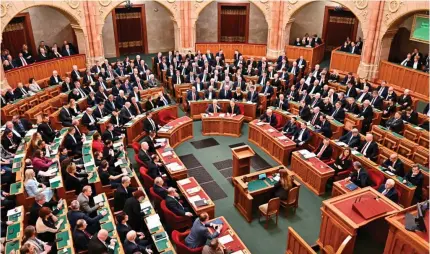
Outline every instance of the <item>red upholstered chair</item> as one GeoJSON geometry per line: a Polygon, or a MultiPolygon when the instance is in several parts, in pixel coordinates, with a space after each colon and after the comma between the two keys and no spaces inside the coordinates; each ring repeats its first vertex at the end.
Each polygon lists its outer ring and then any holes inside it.
{"type": "Polygon", "coordinates": [[[352,172],[353,168],[354,167],[350,166],[351,167],[346,170],[340,172],[334,177],[334,181],[342,180],[343,179],[347,178],[350,174],[352,172]]]}
{"type": "Polygon", "coordinates": [[[160,207],[163,213],[163,215],[165,219],[171,230],[177,230],[186,228],[190,228],[192,226],[192,222],[191,217],[183,216],[178,216],[168,209],[166,205],[166,201],[162,200],[160,204],[160,207]]]}
{"type": "Polygon", "coordinates": [[[190,232],[190,230],[188,230],[182,233],[176,230],[173,230],[172,233],[172,239],[176,246],[177,253],[180,254],[199,254],[202,252],[203,248],[203,247],[196,248],[194,249],[188,248],[185,244],[185,238],[187,237],[190,232]]]}
{"type": "Polygon", "coordinates": [[[176,119],[176,118],[170,110],[161,110],[158,114],[159,123],[160,125],[164,125],[170,122],[171,121],[176,119]]]}
{"type": "Polygon", "coordinates": [[[132,145],[132,147],[136,155],[139,153],[140,148],[140,144],[137,142],[133,142],[132,145]]]}
{"type": "Polygon", "coordinates": [[[148,190],[149,189],[154,186],[154,179],[147,174],[148,171],[146,167],[142,166],[141,166],[139,170],[141,176],[143,180],[143,182],[144,188],[148,190]]]}
{"type": "Polygon", "coordinates": [[[371,187],[377,190],[381,184],[383,184],[385,179],[384,175],[382,173],[375,171],[371,170],[373,171],[368,170],[368,175],[372,183],[372,185],[371,187]]]}
{"type": "Polygon", "coordinates": [[[244,108],[244,104],[241,104],[239,103],[237,104],[239,108],[242,115],[244,115],[245,109],[244,108]]]}
{"type": "Polygon", "coordinates": [[[282,120],[282,116],[278,114],[274,113],[275,116],[277,121],[277,125],[274,127],[279,131],[281,131],[283,129],[282,120]]]}
{"type": "Polygon", "coordinates": [[[135,160],[139,165],[140,166],[144,166],[144,163],[139,159],[138,154],[134,154],[134,158],[135,160]]]}
{"type": "Polygon", "coordinates": [[[155,192],[152,186],[150,189],[150,194],[153,199],[154,203],[154,204],[157,210],[161,209],[160,208],[160,204],[163,200],[163,198],[161,197],[156,193],[155,192]]]}

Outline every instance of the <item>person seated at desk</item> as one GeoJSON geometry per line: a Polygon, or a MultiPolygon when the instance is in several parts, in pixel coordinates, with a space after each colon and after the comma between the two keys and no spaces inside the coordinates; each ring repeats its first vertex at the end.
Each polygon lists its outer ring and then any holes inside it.
{"type": "Polygon", "coordinates": [[[362,127],[361,132],[364,134],[368,132],[373,119],[373,109],[371,105],[370,107],[370,102],[369,100],[365,100],[363,103],[363,107],[360,113],[357,114],[356,117],[361,118],[362,118],[362,127]]]}
{"type": "Polygon", "coordinates": [[[360,162],[356,161],[354,162],[353,163],[353,172],[351,172],[350,176],[346,178],[347,182],[349,180],[359,187],[362,188],[367,187],[365,186],[370,186],[369,182],[368,175],[367,171],[363,168],[360,162]]]}
{"type": "Polygon", "coordinates": [[[266,97],[269,101],[270,99],[273,95],[274,94],[274,90],[272,86],[271,85],[270,80],[267,80],[265,86],[262,87],[261,92],[265,97],[266,95],[266,97]]]}
{"type": "Polygon", "coordinates": [[[286,136],[291,139],[295,134],[297,132],[298,128],[296,123],[297,119],[296,117],[292,117],[284,126],[282,130],[282,133],[286,136]]]}
{"type": "MultiPolygon", "coordinates": [[[[22,246],[20,250],[20,253],[25,253],[46,254],[51,252],[52,246],[38,238],[37,235],[35,227],[31,225],[28,225],[24,230],[24,234],[23,239],[21,243],[22,246]]],[[[2,230],[2,232],[6,233],[6,230],[2,230]]]]}
{"type": "Polygon", "coordinates": [[[403,177],[404,175],[404,169],[403,162],[398,158],[398,154],[394,153],[390,155],[389,159],[385,160],[382,165],[383,167],[387,168],[390,172],[395,174],[395,175],[403,177]]]}
{"type": "Polygon", "coordinates": [[[38,218],[40,209],[43,207],[52,207],[56,206],[57,207],[53,210],[53,214],[56,215],[59,213],[63,206],[63,203],[61,199],[58,203],[52,200],[49,202],[47,202],[45,197],[46,196],[41,193],[40,193],[35,196],[35,201],[31,207],[30,210],[28,220],[28,224],[33,226],[35,225],[38,218]]]}
{"type": "Polygon", "coordinates": [[[115,190],[114,195],[114,205],[115,211],[119,211],[123,210],[126,200],[131,197],[133,192],[137,190],[142,190],[142,188],[141,187],[137,188],[130,186],[131,182],[131,178],[127,176],[123,176],[121,180],[121,185],[115,190]]]}
{"type": "Polygon", "coordinates": [[[36,175],[33,169],[26,169],[24,175],[24,187],[26,192],[29,197],[34,197],[38,194],[42,194],[45,196],[45,200],[49,202],[52,198],[53,196],[53,192],[51,188],[47,188],[44,184],[38,182],[36,178],[36,175]]]}
{"type": "Polygon", "coordinates": [[[97,130],[98,128],[97,122],[95,118],[95,116],[93,116],[93,109],[91,108],[87,108],[85,112],[82,117],[82,123],[88,130],[93,131],[97,130]]]}
{"type": "Polygon", "coordinates": [[[396,110],[396,106],[394,105],[395,103],[389,99],[388,104],[384,110],[382,112],[381,118],[380,125],[385,126],[386,126],[386,122],[393,114],[396,110]]]}
{"type": "Polygon", "coordinates": [[[167,195],[165,199],[166,203],[166,207],[177,216],[184,216],[191,217],[194,215],[189,211],[188,207],[184,207],[182,203],[180,202],[179,201],[180,197],[175,188],[171,187],[170,186],[167,190],[167,195]]]}
{"type": "Polygon", "coordinates": [[[288,110],[288,100],[285,99],[284,94],[281,93],[273,104],[273,106],[279,109],[286,111],[288,110]]]}
{"type": "Polygon", "coordinates": [[[109,233],[106,229],[101,229],[97,234],[97,235],[92,237],[88,244],[88,254],[112,253],[114,253],[114,249],[116,244],[116,240],[109,237],[109,233]]]}
{"type": "Polygon", "coordinates": [[[93,237],[86,229],[88,224],[87,223],[84,219],[79,219],[76,224],[76,228],[72,230],[72,234],[75,251],[79,252],[88,250],[88,244],[92,237],[93,237]]]}
{"type": "Polygon", "coordinates": [[[189,234],[185,239],[185,243],[187,247],[193,249],[201,247],[205,245],[208,240],[214,239],[219,236],[222,229],[223,225],[217,225],[208,222],[209,220],[209,216],[206,212],[202,212],[199,216],[194,222],[189,234]],[[215,232],[211,234],[207,228],[208,227],[213,227],[215,230],[215,232]]]}
{"type": "Polygon", "coordinates": [[[58,218],[54,215],[52,214],[52,210],[48,207],[42,207],[39,211],[39,217],[37,220],[35,228],[39,238],[43,241],[49,243],[54,243],[56,238],[56,233],[60,232],[59,231],[59,227],[61,226],[61,223],[55,224],[58,222],[58,218]]]}
{"type": "Polygon", "coordinates": [[[403,120],[412,124],[417,125],[418,125],[418,113],[414,111],[412,107],[407,107],[402,116],[402,120],[403,120]]]}
{"type": "Polygon", "coordinates": [[[215,99],[216,97],[216,92],[212,89],[214,89],[214,86],[211,85],[207,88],[209,89],[205,91],[205,99],[210,100],[215,99]]]}
{"type": "Polygon", "coordinates": [[[224,245],[219,242],[218,238],[215,238],[210,241],[209,245],[206,245],[203,247],[202,254],[223,254],[228,253],[228,251],[224,245]]]}
{"type": "Polygon", "coordinates": [[[168,194],[168,188],[165,188],[164,185],[164,181],[162,177],[156,177],[154,180],[153,191],[159,196],[163,199],[167,199],[166,198],[168,194]]]}
{"type": "Polygon", "coordinates": [[[127,123],[131,120],[135,118],[135,117],[131,112],[131,108],[130,110],[131,104],[131,103],[127,101],[123,106],[121,110],[119,115],[120,119],[120,123],[123,125],[127,123]]]}
{"type": "Polygon", "coordinates": [[[293,186],[293,178],[290,174],[289,176],[287,169],[280,169],[279,171],[280,175],[280,179],[274,186],[274,196],[279,198],[282,200],[288,200],[288,195],[290,190],[293,186]]]}
{"type": "Polygon", "coordinates": [[[95,205],[92,196],[92,190],[91,186],[87,185],[82,188],[82,192],[78,195],[77,199],[78,203],[79,201],[80,209],[88,215],[93,215],[95,211],[99,208],[103,206],[103,202],[96,204],[95,205]]]}
{"type": "Polygon", "coordinates": [[[344,171],[350,168],[352,162],[350,158],[351,156],[351,150],[348,148],[344,150],[343,151],[336,159],[334,163],[329,166],[335,170],[335,176],[340,172],[344,171]]]}
{"type": "Polygon", "coordinates": [[[227,81],[224,82],[226,83],[222,89],[221,88],[218,94],[218,99],[222,100],[225,99],[229,100],[232,99],[232,93],[230,89],[230,84],[229,86],[227,81]]]}
{"type": "Polygon", "coordinates": [[[291,139],[295,142],[297,147],[302,146],[310,139],[310,135],[305,122],[301,122],[300,127],[300,128],[291,139]]]}
{"type": "Polygon", "coordinates": [[[399,133],[399,135],[402,130],[403,132],[404,125],[403,121],[401,118],[401,114],[398,110],[396,113],[395,111],[394,117],[390,118],[386,123],[386,127],[390,130],[396,133],[399,133]]]}
{"type": "Polygon", "coordinates": [[[401,111],[402,110],[407,109],[407,108],[412,106],[412,99],[410,95],[409,96],[410,91],[409,89],[405,89],[403,95],[399,96],[397,101],[400,106],[401,111]]]}
{"type": "Polygon", "coordinates": [[[320,113],[320,108],[318,107],[316,107],[312,109],[313,114],[311,115],[310,120],[310,124],[314,126],[320,126],[321,123],[320,119],[320,115],[322,115],[322,113],[320,113]]]}
{"type": "Polygon", "coordinates": [[[69,151],[69,155],[72,156],[82,157],[82,149],[83,141],[85,138],[85,136],[82,136],[81,139],[77,138],[76,131],[77,130],[73,127],[71,127],[68,129],[68,133],[66,135],[64,143],[64,147],[69,151]]]}
{"type": "Polygon", "coordinates": [[[230,99],[229,106],[227,108],[227,116],[231,116],[233,117],[237,115],[240,115],[241,113],[239,106],[237,105],[236,104],[234,99],[232,99],[231,101],[230,99]]]}
{"type": "Polygon", "coordinates": [[[123,244],[124,250],[126,254],[142,253],[143,254],[152,254],[151,245],[143,246],[138,242],[140,238],[144,236],[140,231],[139,238],[138,237],[137,238],[138,234],[136,231],[132,230],[127,233],[126,238],[126,239],[123,244]]]}
{"type": "Polygon", "coordinates": [[[329,98],[327,97],[325,97],[322,101],[321,105],[320,103],[321,110],[324,114],[329,115],[333,112],[333,106],[330,102],[329,98]]]}
{"type": "Polygon", "coordinates": [[[355,149],[359,149],[357,148],[361,146],[360,145],[361,142],[359,132],[357,128],[353,128],[351,131],[340,137],[339,141],[343,142],[344,143],[351,148],[355,149]]]}
{"type": "Polygon", "coordinates": [[[243,97],[242,90],[240,87],[236,87],[236,88],[233,94],[233,99],[236,101],[243,101],[243,97]]]}
{"type": "Polygon", "coordinates": [[[78,201],[77,200],[73,200],[70,204],[68,213],[67,214],[67,218],[69,222],[71,228],[73,229],[78,225],[78,221],[83,219],[86,223],[85,229],[92,234],[96,233],[100,228],[100,224],[99,222],[107,213],[108,212],[104,210],[100,212],[97,216],[93,217],[88,216],[87,214],[80,210],[80,205],[78,201]]]}
{"type": "Polygon", "coordinates": [[[344,123],[345,115],[345,111],[342,107],[342,105],[340,101],[338,101],[335,103],[335,107],[332,112],[328,115],[327,114],[327,119],[331,120],[335,120],[339,122],[344,123]]]}
{"type": "Polygon", "coordinates": [[[109,167],[109,163],[105,160],[103,160],[98,168],[98,172],[99,176],[102,186],[106,186],[109,185],[113,188],[117,188],[120,184],[121,183],[121,179],[123,176],[127,176],[128,175],[127,171],[120,174],[109,167]]]}
{"type": "Polygon", "coordinates": [[[379,149],[377,143],[373,141],[373,135],[369,133],[367,135],[366,133],[365,141],[359,149],[360,153],[364,155],[367,159],[368,158],[373,161],[376,161],[379,151],[379,149]]]}
{"type": "Polygon", "coordinates": [[[319,124],[317,125],[315,125],[316,131],[318,133],[322,133],[322,135],[328,138],[331,138],[332,134],[331,125],[329,121],[328,121],[326,116],[322,114],[320,114],[319,117],[319,124]]]}
{"type": "Polygon", "coordinates": [[[19,145],[13,137],[14,136],[13,132],[7,129],[6,129],[3,134],[1,138],[1,143],[2,147],[6,152],[11,154],[15,154],[19,145]]]}
{"type": "Polygon", "coordinates": [[[395,186],[395,181],[392,179],[387,179],[385,183],[386,184],[381,184],[381,186],[379,186],[378,191],[379,192],[386,197],[395,203],[398,203],[398,193],[394,186],[395,186]]]}
{"type": "Polygon", "coordinates": [[[259,121],[260,122],[264,122],[271,125],[273,127],[275,127],[277,125],[277,121],[276,117],[273,113],[272,109],[267,109],[265,113],[260,116],[259,121]]]}
{"type": "Polygon", "coordinates": [[[212,115],[217,113],[221,113],[221,108],[218,104],[218,102],[215,98],[212,102],[212,104],[208,104],[208,106],[205,112],[206,112],[206,114],[212,115]]]}
{"type": "Polygon", "coordinates": [[[356,103],[354,98],[350,97],[348,99],[347,97],[347,102],[344,108],[345,112],[348,112],[353,114],[357,114],[361,111],[356,103]]]}
{"type": "Polygon", "coordinates": [[[315,153],[318,158],[322,161],[326,161],[330,160],[333,152],[333,150],[330,145],[330,139],[328,138],[324,138],[323,141],[316,150],[315,153]]]}
{"type": "Polygon", "coordinates": [[[413,199],[412,204],[414,204],[421,201],[422,199],[422,191],[424,179],[424,176],[420,169],[418,164],[413,164],[411,169],[405,176],[403,182],[405,184],[408,182],[416,186],[416,190],[415,190],[413,199]]]}
{"type": "Polygon", "coordinates": [[[247,102],[254,103],[258,103],[259,97],[258,98],[258,93],[259,92],[255,91],[255,86],[253,85],[252,84],[249,88],[249,90],[247,96],[247,102]]]}
{"type": "Polygon", "coordinates": [[[143,228],[143,223],[144,223],[143,219],[145,215],[140,206],[140,203],[144,200],[146,196],[142,190],[136,190],[136,191],[132,193],[131,197],[127,198],[127,199],[124,204],[123,212],[128,216],[130,223],[132,229],[141,232],[143,228]]]}

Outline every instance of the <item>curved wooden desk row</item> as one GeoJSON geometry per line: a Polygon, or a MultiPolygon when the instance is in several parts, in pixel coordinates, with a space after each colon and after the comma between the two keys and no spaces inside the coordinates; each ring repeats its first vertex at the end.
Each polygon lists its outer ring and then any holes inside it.
{"type": "MultiPolygon", "coordinates": [[[[198,101],[191,101],[189,102],[190,110],[190,115],[192,119],[197,120],[202,118],[202,113],[205,113],[207,108],[209,107],[207,106],[213,102],[210,100],[200,100],[198,101]]],[[[253,103],[240,102],[236,102],[237,106],[238,105],[241,110],[241,112],[244,116],[244,120],[246,121],[250,121],[256,118],[256,114],[257,104],[253,103]]],[[[227,112],[228,107],[230,102],[229,100],[218,100],[218,104],[221,108],[222,113],[223,112],[227,112]]]]}
{"type": "Polygon", "coordinates": [[[258,44],[226,43],[196,43],[195,46],[196,51],[201,50],[202,54],[206,54],[207,49],[208,51],[209,49],[214,56],[222,49],[227,62],[233,62],[235,50],[238,50],[242,55],[247,56],[251,56],[259,58],[266,56],[267,52],[267,44],[258,44]]]}
{"type": "Polygon", "coordinates": [[[5,76],[8,82],[11,87],[15,88],[19,82],[27,83],[30,78],[34,78],[37,80],[48,80],[51,75],[53,70],[57,70],[60,76],[66,76],[66,72],[68,72],[71,70],[73,65],[77,65],[80,69],[86,67],[86,58],[85,54],[74,55],[60,58],[61,59],[53,59],[41,62],[37,62],[23,67],[15,68],[11,70],[5,72],[5,76]]]}
{"type": "Polygon", "coordinates": [[[187,116],[184,116],[171,121],[158,130],[158,136],[162,138],[167,138],[171,147],[174,148],[183,142],[192,138],[193,138],[193,120],[187,116]]]}
{"type": "Polygon", "coordinates": [[[331,53],[330,70],[334,70],[334,69],[339,71],[339,73],[346,74],[350,72],[355,73],[357,73],[361,58],[361,55],[353,54],[345,52],[340,51],[338,50],[342,47],[338,47],[331,51],[331,53]]]}
{"type": "Polygon", "coordinates": [[[48,87],[39,92],[32,96],[24,98],[25,99],[16,100],[12,103],[5,106],[1,108],[1,114],[2,122],[11,120],[13,116],[17,114],[20,115],[24,115],[25,112],[33,107],[37,106],[41,103],[58,96],[61,90],[61,86],[56,86],[48,87]]]}
{"type": "Polygon", "coordinates": [[[234,116],[228,115],[224,113],[215,113],[217,114],[209,115],[205,114],[201,114],[202,124],[202,135],[219,135],[226,136],[241,137],[241,130],[242,124],[244,120],[244,115],[238,115],[234,116]]]}

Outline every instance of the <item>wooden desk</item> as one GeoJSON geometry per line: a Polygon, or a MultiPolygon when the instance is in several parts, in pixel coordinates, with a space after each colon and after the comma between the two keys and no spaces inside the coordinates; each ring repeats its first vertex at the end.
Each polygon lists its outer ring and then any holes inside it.
{"type": "MultiPolygon", "coordinates": [[[[141,116],[143,117],[133,119],[128,123],[123,126],[127,129],[126,130],[127,143],[130,148],[133,141],[138,141],[143,137],[145,133],[143,130],[143,122],[146,118],[146,115],[141,116]]],[[[170,111],[173,116],[177,117],[178,112],[177,105],[167,105],[169,106],[160,107],[153,110],[153,119],[156,123],[158,120],[158,116],[159,112],[164,111],[170,111]]]]}
{"type": "Polygon", "coordinates": [[[425,254],[429,253],[429,212],[427,211],[424,218],[425,224],[426,224],[427,232],[422,232],[418,231],[412,232],[405,229],[404,225],[405,217],[406,213],[410,213],[414,216],[418,215],[417,214],[417,206],[415,205],[404,210],[394,215],[385,218],[389,224],[389,232],[384,250],[384,254],[398,253],[401,254],[411,253],[418,254],[425,254]]]}
{"type": "MultiPolygon", "coordinates": [[[[349,181],[351,180],[342,179],[344,180],[340,180],[333,183],[332,193],[332,197],[337,197],[335,196],[343,195],[343,194],[352,192],[352,191],[345,187],[347,185],[353,182],[349,181]]],[[[361,188],[357,186],[358,187],[356,190],[362,189],[361,188]]]]}
{"type": "Polygon", "coordinates": [[[167,138],[171,147],[174,148],[183,142],[192,138],[193,138],[193,120],[187,116],[183,116],[183,117],[173,120],[164,126],[168,125],[171,129],[160,128],[158,132],[158,136],[162,138],[167,138]]]}
{"type": "MultiPolygon", "coordinates": [[[[201,118],[201,114],[205,112],[209,104],[213,104],[211,100],[201,100],[199,101],[190,101],[190,117],[194,120],[202,119],[201,118]]],[[[256,103],[236,102],[236,106],[237,105],[241,108],[241,112],[243,107],[243,113],[245,121],[251,121],[256,118],[256,113],[257,105],[256,103]]],[[[222,112],[227,112],[227,109],[230,102],[229,100],[218,100],[218,103],[221,107],[222,112]]]]}
{"type": "Polygon", "coordinates": [[[317,243],[322,249],[330,245],[334,250],[338,249],[342,242],[349,234],[352,238],[342,253],[348,254],[353,252],[357,235],[357,231],[361,228],[373,222],[371,226],[375,226],[374,233],[377,233],[378,237],[384,236],[384,227],[377,223],[384,223],[383,218],[398,212],[402,210],[402,208],[395,204],[380,193],[370,187],[368,187],[355,191],[323,201],[323,205],[321,209],[322,213],[322,217],[319,236],[317,243]],[[385,213],[366,220],[359,214],[352,207],[359,196],[363,200],[360,202],[378,197],[381,208],[385,209],[385,213]],[[375,221],[379,219],[383,221],[375,221]]]}
{"type": "MultiPolygon", "coordinates": [[[[232,252],[243,251],[241,252],[250,254],[251,253],[249,250],[239,237],[238,235],[224,217],[225,216],[221,216],[213,219],[209,221],[209,223],[220,220],[223,224],[223,227],[218,237],[219,238],[229,234],[233,239],[233,241],[225,244],[226,249],[227,249],[232,252]]],[[[209,228],[209,231],[214,232],[214,228],[209,228]]]]}
{"type": "Polygon", "coordinates": [[[351,72],[353,73],[357,73],[358,69],[360,63],[361,55],[355,54],[353,54],[346,52],[339,51],[340,47],[339,47],[331,51],[330,71],[331,70],[335,69],[343,73],[347,73],[351,72]]]}
{"type": "Polygon", "coordinates": [[[165,166],[167,172],[173,180],[177,181],[188,177],[188,170],[183,163],[179,158],[175,152],[174,150],[170,151],[166,151],[167,148],[172,148],[168,145],[164,145],[166,146],[159,147],[156,151],[158,156],[165,166]],[[178,170],[172,170],[168,164],[175,163],[176,163],[182,166],[182,169],[178,170]]]}
{"type": "Polygon", "coordinates": [[[268,124],[258,125],[258,121],[257,119],[249,123],[249,133],[248,140],[256,145],[272,157],[276,161],[281,164],[285,165],[289,165],[289,157],[288,157],[292,150],[296,148],[296,144],[291,140],[278,131],[274,128],[268,124]]]}
{"type": "Polygon", "coordinates": [[[215,218],[215,205],[214,203],[207,194],[201,187],[194,177],[190,177],[177,182],[178,189],[179,189],[190,205],[197,216],[204,212],[208,213],[210,218],[215,218]],[[197,207],[193,201],[193,197],[199,196],[201,200],[202,199],[206,200],[207,204],[208,205],[197,207]]]}
{"type": "Polygon", "coordinates": [[[196,51],[200,50],[201,52],[205,52],[208,50],[215,54],[217,52],[221,49],[223,50],[226,60],[231,60],[234,56],[234,51],[237,50],[243,55],[260,56],[266,56],[266,52],[267,44],[241,43],[206,43],[202,43],[196,43],[195,46],[196,51]]]}
{"type": "Polygon", "coordinates": [[[233,117],[228,115],[224,113],[218,113],[211,115],[201,113],[202,125],[202,135],[219,135],[226,136],[241,137],[241,130],[244,119],[244,115],[237,115],[233,117]]]}
{"type": "MultiPolygon", "coordinates": [[[[245,218],[249,222],[251,222],[253,218],[253,210],[257,209],[258,205],[265,203],[272,197],[272,191],[274,186],[277,182],[271,178],[279,171],[280,167],[275,167],[268,169],[236,177],[233,177],[234,187],[234,205],[238,210],[245,218]],[[267,178],[263,180],[259,180],[258,177],[261,174],[266,174],[267,178]]],[[[290,175],[295,175],[295,173],[289,170],[287,170],[290,175]]],[[[295,179],[294,182],[296,185],[300,185],[295,179]]]]}
{"type": "Polygon", "coordinates": [[[286,55],[290,58],[294,59],[298,59],[301,56],[303,56],[305,60],[309,62],[306,67],[310,70],[314,68],[315,65],[321,63],[324,57],[325,49],[325,45],[324,43],[322,44],[317,46],[312,48],[313,47],[305,47],[290,45],[286,45],[285,48],[286,55]]]}
{"type": "Polygon", "coordinates": [[[335,171],[330,167],[316,157],[308,159],[304,159],[300,153],[296,151],[297,152],[293,152],[292,159],[290,167],[291,171],[295,172],[297,177],[313,192],[318,195],[324,194],[326,185],[328,179],[334,175],[335,171]]]}

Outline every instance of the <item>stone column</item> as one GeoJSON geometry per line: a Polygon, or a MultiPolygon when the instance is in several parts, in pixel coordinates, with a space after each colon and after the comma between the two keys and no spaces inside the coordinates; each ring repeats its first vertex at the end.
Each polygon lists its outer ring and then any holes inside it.
{"type": "Polygon", "coordinates": [[[283,26],[285,14],[284,13],[284,1],[273,1],[271,8],[271,24],[269,24],[268,39],[267,53],[267,57],[272,58],[277,58],[284,50],[284,40],[285,34],[284,36],[285,30],[283,26]]]}
{"type": "Polygon", "coordinates": [[[83,4],[85,15],[86,23],[86,27],[88,35],[87,64],[92,65],[94,64],[96,60],[104,61],[104,55],[103,44],[101,34],[103,23],[100,25],[100,19],[97,17],[101,14],[97,10],[97,2],[91,1],[84,1],[83,4]],[[100,31],[100,35],[98,32],[96,31],[100,31]]]}
{"type": "Polygon", "coordinates": [[[192,1],[180,1],[179,4],[179,11],[180,9],[179,16],[178,28],[179,34],[179,44],[177,49],[180,53],[185,54],[190,50],[194,52],[195,44],[195,37],[196,31],[195,26],[196,20],[192,19],[192,1]]]}
{"type": "Polygon", "coordinates": [[[1,63],[0,70],[0,87],[1,89],[5,89],[10,87],[7,80],[5,76],[5,72],[4,71],[3,66],[1,63]]]}

